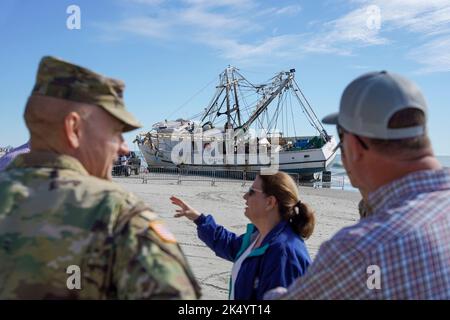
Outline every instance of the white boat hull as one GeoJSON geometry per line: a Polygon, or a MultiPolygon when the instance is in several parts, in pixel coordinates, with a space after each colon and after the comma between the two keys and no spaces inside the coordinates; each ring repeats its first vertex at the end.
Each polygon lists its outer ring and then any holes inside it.
{"type": "MultiPolygon", "coordinates": [[[[312,149],[292,151],[282,151],[279,153],[278,170],[288,172],[309,175],[327,170],[331,165],[335,158],[336,154],[335,149],[336,143],[333,136],[330,141],[325,144],[321,149],[312,149]]],[[[188,169],[201,169],[224,170],[258,171],[270,165],[249,164],[248,155],[246,155],[245,160],[240,163],[234,160],[232,164],[227,164],[220,161],[221,163],[208,164],[203,162],[196,162],[192,154],[192,160],[187,164],[176,165],[171,159],[171,148],[167,151],[157,151],[151,148],[147,143],[137,145],[138,146],[149,167],[182,167],[188,169]]]]}

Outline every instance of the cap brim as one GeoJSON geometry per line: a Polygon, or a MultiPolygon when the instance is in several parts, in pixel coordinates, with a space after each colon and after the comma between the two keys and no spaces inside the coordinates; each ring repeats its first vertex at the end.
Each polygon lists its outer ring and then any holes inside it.
{"type": "Polygon", "coordinates": [[[109,109],[104,108],[104,110],[111,114],[113,116],[117,119],[124,123],[125,125],[123,132],[126,132],[134,130],[142,127],[141,123],[130,113],[124,109],[115,109],[107,108],[109,109]]]}
{"type": "Polygon", "coordinates": [[[328,115],[322,119],[322,123],[327,124],[334,125],[338,124],[338,117],[339,113],[337,112],[329,115],[328,115]]]}

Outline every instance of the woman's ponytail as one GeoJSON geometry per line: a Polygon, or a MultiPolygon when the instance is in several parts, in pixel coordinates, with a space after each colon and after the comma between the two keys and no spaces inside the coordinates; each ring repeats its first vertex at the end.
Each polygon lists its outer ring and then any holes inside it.
{"type": "Polygon", "coordinates": [[[294,206],[291,211],[287,218],[291,226],[295,232],[299,234],[302,238],[306,239],[310,237],[313,232],[315,224],[315,218],[314,213],[309,206],[299,200],[294,206]]]}

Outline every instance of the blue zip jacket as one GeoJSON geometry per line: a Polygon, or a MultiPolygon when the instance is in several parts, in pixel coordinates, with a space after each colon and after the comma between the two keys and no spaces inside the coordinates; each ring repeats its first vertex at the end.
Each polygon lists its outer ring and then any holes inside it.
{"type": "MultiPolygon", "coordinates": [[[[262,300],[265,292],[278,286],[287,287],[297,278],[303,275],[310,264],[311,260],[304,242],[292,229],[286,221],[282,221],[272,229],[264,239],[260,247],[253,249],[243,262],[235,282],[234,295],[236,300],[262,300]]],[[[253,224],[247,224],[247,233],[238,236],[216,223],[211,215],[202,215],[195,220],[199,238],[220,257],[230,261],[235,262],[254,240],[259,232],[253,224]]]]}

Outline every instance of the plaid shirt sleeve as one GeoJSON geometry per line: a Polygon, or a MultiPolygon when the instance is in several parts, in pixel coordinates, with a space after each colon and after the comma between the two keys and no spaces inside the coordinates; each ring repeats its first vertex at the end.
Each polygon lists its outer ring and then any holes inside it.
{"type": "Polygon", "coordinates": [[[367,268],[363,254],[350,247],[345,243],[345,239],[340,241],[335,239],[323,244],[320,249],[313,263],[306,274],[298,279],[288,288],[288,292],[279,298],[284,299],[365,299],[376,298],[371,291],[367,286],[368,275],[366,271],[367,268]]]}
{"type": "Polygon", "coordinates": [[[294,282],[288,289],[287,293],[278,297],[286,299],[449,299],[449,263],[450,179],[450,169],[417,171],[381,187],[369,195],[368,203],[360,207],[368,210],[361,216],[368,216],[355,225],[342,229],[329,241],[322,245],[316,258],[305,275],[294,282]]]}

